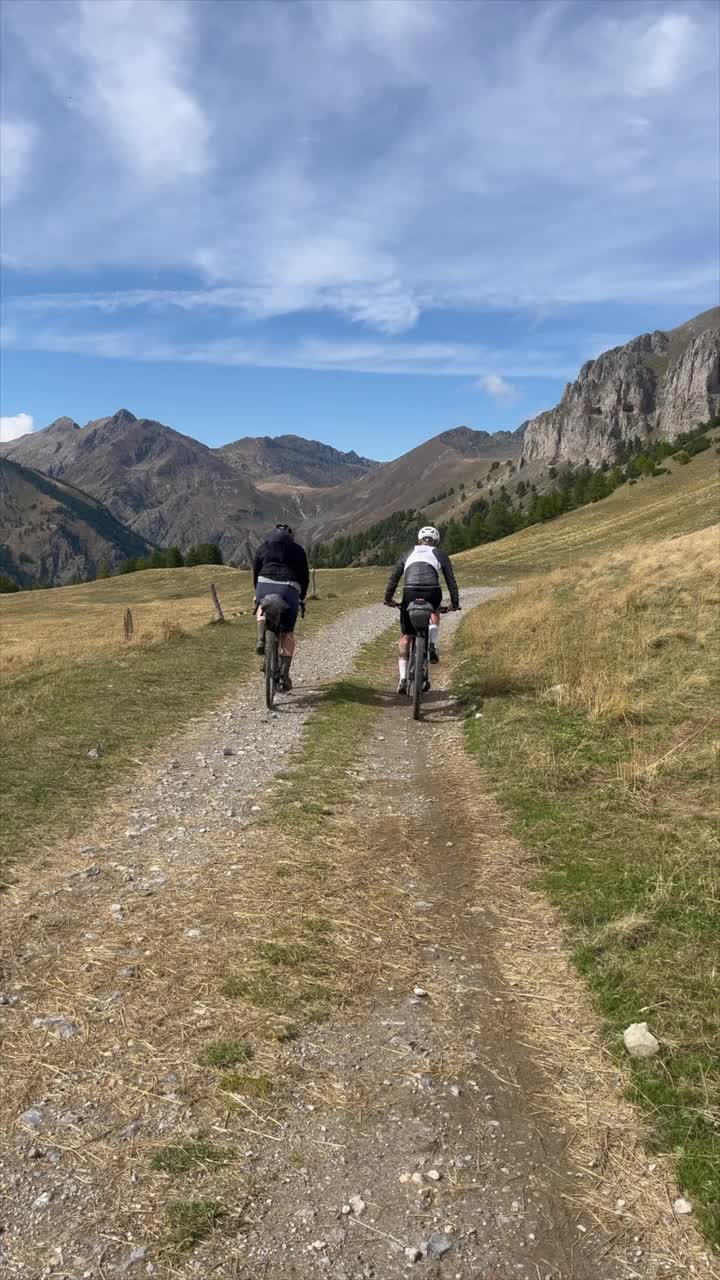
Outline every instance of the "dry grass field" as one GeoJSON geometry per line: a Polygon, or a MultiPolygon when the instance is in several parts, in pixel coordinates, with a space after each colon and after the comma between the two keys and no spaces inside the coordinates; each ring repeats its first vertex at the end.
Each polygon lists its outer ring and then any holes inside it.
{"type": "MultiPolygon", "coordinates": [[[[642,510],[654,520],[644,531],[677,530],[677,536],[626,545],[590,559],[583,541],[583,558],[572,567],[529,578],[465,619],[460,684],[471,708],[468,745],[492,778],[523,842],[538,858],[541,886],[565,915],[578,966],[585,973],[606,1021],[609,1046],[622,1058],[622,1030],[631,1022],[647,1020],[662,1046],[658,1058],[632,1063],[631,1096],[650,1118],[658,1149],[675,1154],[680,1178],[710,1238],[720,1245],[720,787],[720,526],[714,524],[691,534],[682,531],[708,510],[703,485],[689,486],[642,510]]],[[[639,527],[626,502],[615,524],[607,518],[613,499],[566,519],[561,535],[566,546],[579,541],[582,527],[602,542],[639,527]]],[[[547,546],[552,526],[540,531],[547,546]]]]}
{"type": "Polygon", "coordinates": [[[536,525],[499,542],[477,547],[456,557],[458,570],[466,581],[489,583],[513,581],[526,576],[574,566],[579,557],[589,558],[631,544],[653,542],[703,529],[720,519],[720,471],[715,449],[696,455],[685,467],[666,460],[669,474],[623,486],[602,502],[591,504],[545,524],[536,525]]]}
{"type": "MultiPolygon", "coordinates": [[[[223,566],[200,566],[192,568],[147,570],[74,586],[0,596],[0,671],[8,674],[37,664],[54,667],[120,653],[124,648],[122,620],[126,607],[132,610],[136,644],[157,643],[181,632],[196,633],[214,619],[208,584],[214,581],[225,613],[230,619],[250,616],[253,596],[250,573],[223,566]]],[[[342,610],[379,600],[386,576],[382,570],[359,570],[349,575],[347,571],[319,570],[317,576],[318,599],[308,607],[308,627],[321,625],[342,610]]]]}

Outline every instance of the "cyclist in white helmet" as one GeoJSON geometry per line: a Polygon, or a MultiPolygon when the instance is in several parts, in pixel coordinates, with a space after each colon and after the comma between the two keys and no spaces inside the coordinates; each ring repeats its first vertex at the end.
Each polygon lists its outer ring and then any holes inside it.
{"type": "Polygon", "coordinates": [[[429,629],[429,656],[431,664],[439,661],[438,635],[439,631],[439,611],[442,599],[441,572],[444,577],[450,597],[452,608],[456,610],[460,608],[458,587],[450,559],[447,554],[439,549],[440,533],[435,527],[425,526],[418,531],[416,546],[410,553],[402,556],[393,569],[385,593],[385,604],[392,606],[394,595],[400,581],[404,577],[400,619],[401,625],[401,638],[399,644],[399,678],[398,693],[406,693],[407,687],[408,652],[413,629],[408,616],[407,607],[410,602],[419,598],[425,599],[434,608],[429,629]]]}

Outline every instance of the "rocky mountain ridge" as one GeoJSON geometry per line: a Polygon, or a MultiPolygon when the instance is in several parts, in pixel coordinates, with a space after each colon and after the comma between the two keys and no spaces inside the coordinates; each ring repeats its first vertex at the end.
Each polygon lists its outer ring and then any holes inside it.
{"type": "Polygon", "coordinates": [[[585,363],[575,381],[568,384],[558,405],[521,425],[523,459],[582,463],[586,457],[592,466],[613,461],[619,444],[650,435],[670,439],[720,412],[720,307],[716,307],[671,331],[642,335],[585,363]]]}
{"type": "Polygon", "coordinates": [[[321,442],[306,439],[292,433],[278,436],[247,437],[220,447],[213,452],[244,473],[260,488],[283,485],[290,487],[328,488],[360,477],[382,464],[360,456],[354,451],[344,452],[321,442]]]}

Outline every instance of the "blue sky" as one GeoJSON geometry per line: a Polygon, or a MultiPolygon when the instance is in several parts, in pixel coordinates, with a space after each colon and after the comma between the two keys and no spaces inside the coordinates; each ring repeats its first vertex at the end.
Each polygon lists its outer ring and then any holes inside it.
{"type": "Polygon", "coordinates": [[[718,302],[718,9],[712,0],[459,0],[4,0],[2,103],[3,419],[5,436],[68,413],[81,422],[124,406],[216,445],[242,435],[294,431],[384,459],[449,426],[512,427],[555,401],[583,361],[639,332],[671,326],[718,302]]]}

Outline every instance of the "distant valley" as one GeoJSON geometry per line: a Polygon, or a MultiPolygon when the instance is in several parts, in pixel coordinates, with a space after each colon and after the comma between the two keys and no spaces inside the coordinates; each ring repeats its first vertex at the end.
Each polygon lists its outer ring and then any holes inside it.
{"type": "Polygon", "coordinates": [[[244,437],[215,450],[159,422],[137,417],[125,409],[81,426],[68,417],[3,446],[0,461],[0,571],[21,585],[62,583],[93,576],[102,563],[114,570],[121,560],[159,547],[176,546],[183,550],[200,542],[218,543],[227,562],[246,564],[264,529],[279,519],[291,522],[307,544],[329,540],[339,533],[357,533],[403,509],[425,510],[437,524],[459,517],[476,496],[490,494],[518,471],[541,491],[551,466],[563,463],[609,465],[631,441],[669,439],[720,412],[720,308],[714,308],[672,331],[644,335],[587,363],[555,408],[524,423],[517,430],[489,433],[462,426],[442,432],[396,460],[382,463],[291,434],[268,437],[244,437]]]}

